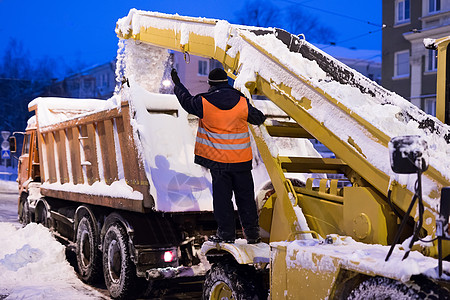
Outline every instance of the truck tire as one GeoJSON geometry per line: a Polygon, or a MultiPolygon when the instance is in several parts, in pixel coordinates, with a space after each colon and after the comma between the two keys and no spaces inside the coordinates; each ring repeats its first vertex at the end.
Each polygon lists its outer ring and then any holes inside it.
{"type": "Polygon", "coordinates": [[[245,265],[240,265],[233,261],[225,262],[214,263],[206,275],[205,281],[203,285],[203,292],[202,299],[205,300],[238,299],[246,300],[250,299],[254,300],[259,299],[267,299],[267,293],[257,279],[256,273],[253,267],[245,265]]]}
{"type": "Polygon", "coordinates": [[[51,220],[52,219],[48,218],[48,210],[46,206],[42,203],[41,203],[36,207],[35,218],[36,223],[41,224],[46,227],[49,228],[51,227],[51,220]]]}
{"type": "Polygon", "coordinates": [[[98,246],[98,240],[95,233],[93,222],[89,216],[83,216],[80,221],[78,225],[76,239],[76,254],[78,269],[81,277],[84,281],[88,283],[92,283],[97,282],[100,276],[102,266],[101,253],[98,246]]]}
{"type": "Polygon", "coordinates": [[[413,282],[405,283],[395,280],[383,277],[374,277],[362,282],[352,291],[347,299],[359,300],[374,299],[392,299],[396,300],[411,299],[448,299],[449,297],[448,291],[442,289],[428,280],[424,279],[419,283],[413,282]]]}
{"type": "Polygon", "coordinates": [[[108,228],[104,238],[103,249],[103,268],[105,283],[112,298],[117,299],[125,299],[130,297],[133,293],[133,289],[137,279],[134,263],[131,261],[128,244],[128,236],[124,228],[118,223],[113,223],[108,228]]]}
{"type": "Polygon", "coordinates": [[[26,225],[30,223],[31,221],[31,213],[29,208],[29,204],[27,200],[25,199],[22,203],[22,208],[19,220],[23,225],[26,225]]]}

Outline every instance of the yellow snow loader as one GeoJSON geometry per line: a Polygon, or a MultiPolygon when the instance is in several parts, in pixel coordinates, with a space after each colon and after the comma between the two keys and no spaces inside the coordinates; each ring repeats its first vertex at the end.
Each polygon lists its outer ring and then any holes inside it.
{"type": "Polygon", "coordinates": [[[268,118],[264,125],[250,128],[271,180],[257,195],[263,244],[249,245],[242,239],[233,244],[205,242],[201,250],[213,265],[205,278],[204,299],[252,299],[269,297],[273,299],[352,299],[382,298],[386,295],[429,298],[449,297],[450,264],[447,260],[450,251],[448,219],[450,201],[446,187],[450,186],[450,170],[446,160],[450,133],[448,107],[447,50],[450,40],[445,38],[434,42],[439,54],[437,118],[426,114],[406,100],[380,86],[309,43],[303,38],[275,28],[262,28],[234,25],[222,20],[187,17],[134,10],[117,22],[116,33],[128,43],[143,43],[184,53],[185,57],[196,55],[217,60],[221,63],[236,87],[250,98],[254,95],[264,95],[288,115],[286,120],[268,118]],[[282,156],[273,142],[277,139],[316,139],[335,154],[329,158],[282,156]],[[302,183],[294,179],[296,174],[315,174],[302,183]]]}

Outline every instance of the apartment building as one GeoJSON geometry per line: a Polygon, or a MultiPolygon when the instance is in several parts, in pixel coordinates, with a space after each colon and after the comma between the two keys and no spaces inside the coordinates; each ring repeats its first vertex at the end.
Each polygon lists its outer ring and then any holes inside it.
{"type": "Polygon", "coordinates": [[[116,83],[115,76],[115,60],[107,63],[94,66],[73,74],[59,81],[54,82],[53,84],[47,87],[41,95],[41,96],[52,97],[83,98],[87,98],[106,99],[110,98],[113,94],[116,83]]]}
{"type": "Polygon", "coordinates": [[[384,87],[401,95],[429,114],[435,115],[436,99],[436,78],[437,62],[436,51],[425,48],[423,42],[424,38],[439,38],[450,35],[450,0],[383,0],[382,4],[383,23],[387,26],[383,29],[382,40],[382,77],[381,82],[384,87]]]}

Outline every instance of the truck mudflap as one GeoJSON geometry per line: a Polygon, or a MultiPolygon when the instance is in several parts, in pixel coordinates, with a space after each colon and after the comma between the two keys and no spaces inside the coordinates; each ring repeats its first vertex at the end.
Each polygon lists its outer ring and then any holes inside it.
{"type": "Polygon", "coordinates": [[[232,255],[239,264],[253,264],[270,263],[270,246],[265,243],[251,244],[247,244],[246,240],[242,239],[238,239],[235,243],[217,243],[209,241],[202,244],[201,253],[209,258],[207,259],[217,256],[222,256],[227,253],[232,255]]]}

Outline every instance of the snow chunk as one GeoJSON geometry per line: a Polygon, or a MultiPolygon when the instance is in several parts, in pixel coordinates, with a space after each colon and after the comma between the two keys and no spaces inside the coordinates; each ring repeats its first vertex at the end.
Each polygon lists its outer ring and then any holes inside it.
{"type": "Polygon", "coordinates": [[[18,229],[12,224],[8,223],[0,223],[0,239],[8,242],[2,243],[0,250],[0,295],[9,295],[7,299],[100,299],[102,295],[89,287],[85,286],[78,278],[73,269],[65,259],[65,247],[54,239],[48,229],[39,224],[33,223],[28,224],[26,227],[18,229]]]}
{"type": "Polygon", "coordinates": [[[435,45],[436,40],[431,38],[425,38],[424,40],[423,38],[423,43],[426,49],[430,48],[430,49],[434,47],[435,45]]]}

